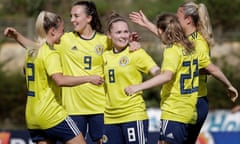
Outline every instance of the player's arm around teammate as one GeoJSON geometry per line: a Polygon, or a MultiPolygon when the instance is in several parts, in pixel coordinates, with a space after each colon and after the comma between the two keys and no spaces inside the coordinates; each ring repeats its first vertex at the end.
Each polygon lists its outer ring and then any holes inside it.
{"type": "Polygon", "coordinates": [[[44,42],[42,44],[38,43],[36,44],[23,38],[14,28],[5,28],[4,34],[8,37],[14,38],[18,41],[25,41],[27,51],[26,62],[26,78],[28,82],[28,98],[26,112],[27,125],[31,136],[33,141],[39,143],[51,143],[56,140],[59,140],[65,143],[70,144],[84,144],[86,143],[81,133],[72,119],[67,116],[67,112],[64,110],[62,106],[58,104],[57,99],[59,95],[59,91],[57,86],[72,86],[77,85],[88,82],[98,85],[103,82],[102,78],[98,76],[88,77],[81,77],[63,76],[62,73],[59,55],[54,48],[54,44],[60,43],[60,39],[64,31],[64,25],[63,21],[60,16],[53,13],[43,11],[40,13],[36,22],[36,27],[37,33],[39,37],[44,42]],[[41,99],[44,98],[46,102],[45,106],[41,101],[37,99],[41,99]],[[34,114],[34,110],[38,111],[36,116],[32,114],[34,114]],[[42,121],[37,120],[41,116],[42,121]],[[50,89],[48,91],[48,85],[50,89]],[[50,102],[49,105],[46,103],[50,102]],[[51,83],[54,81],[56,83],[51,83]],[[39,49],[39,45],[41,46],[39,49]]]}
{"type": "MultiPolygon", "coordinates": [[[[95,85],[101,85],[103,82],[103,78],[97,75],[83,76],[76,77],[63,75],[63,73],[57,73],[53,75],[52,74],[52,78],[58,86],[63,87],[70,87],[86,83],[91,83],[95,85]]],[[[40,47],[41,45],[41,43],[37,42],[35,42],[25,37],[14,28],[12,27],[7,27],[6,29],[5,27],[4,34],[5,36],[10,38],[14,38],[18,43],[26,49],[30,47],[40,47]]]]}

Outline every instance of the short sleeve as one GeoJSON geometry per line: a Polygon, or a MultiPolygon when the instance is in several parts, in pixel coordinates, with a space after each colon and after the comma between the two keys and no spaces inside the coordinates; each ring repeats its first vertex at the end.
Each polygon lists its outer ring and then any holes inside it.
{"type": "Polygon", "coordinates": [[[50,76],[56,73],[62,73],[62,67],[59,53],[57,52],[53,52],[47,56],[44,62],[48,75],[50,76]]]}

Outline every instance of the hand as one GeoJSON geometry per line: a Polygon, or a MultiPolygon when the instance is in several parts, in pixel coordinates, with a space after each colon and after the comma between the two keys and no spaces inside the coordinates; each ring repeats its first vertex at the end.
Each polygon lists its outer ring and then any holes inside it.
{"type": "Polygon", "coordinates": [[[233,107],[231,111],[233,113],[240,111],[240,105],[236,105],[238,106],[233,107]]]}
{"type": "Polygon", "coordinates": [[[137,50],[141,48],[141,46],[140,42],[139,42],[141,38],[139,36],[137,32],[132,32],[130,35],[129,47],[129,51],[132,52],[137,50]]]}
{"type": "Polygon", "coordinates": [[[236,89],[232,86],[227,89],[228,95],[233,103],[234,102],[235,102],[238,97],[238,93],[237,89],[236,89]]]}
{"type": "Polygon", "coordinates": [[[89,76],[89,82],[95,85],[101,85],[104,81],[105,80],[101,77],[96,75],[91,75],[93,76],[89,76]]]}
{"type": "Polygon", "coordinates": [[[137,50],[141,48],[141,44],[139,42],[133,41],[134,42],[130,42],[129,45],[129,51],[132,52],[137,50]]]}
{"type": "Polygon", "coordinates": [[[129,15],[130,20],[135,23],[141,26],[146,27],[147,27],[148,23],[150,22],[143,12],[142,11],[141,9],[139,12],[131,12],[129,15]]]}
{"type": "Polygon", "coordinates": [[[126,95],[129,96],[130,96],[139,91],[139,89],[138,91],[139,85],[130,85],[132,86],[128,86],[128,87],[124,89],[126,95]]]}
{"type": "Polygon", "coordinates": [[[4,35],[7,37],[16,39],[18,34],[17,30],[11,27],[7,27],[4,31],[4,35]]]}
{"type": "Polygon", "coordinates": [[[130,36],[129,40],[130,38],[130,42],[137,41],[135,42],[139,42],[141,39],[141,38],[137,32],[131,32],[130,36]]]}

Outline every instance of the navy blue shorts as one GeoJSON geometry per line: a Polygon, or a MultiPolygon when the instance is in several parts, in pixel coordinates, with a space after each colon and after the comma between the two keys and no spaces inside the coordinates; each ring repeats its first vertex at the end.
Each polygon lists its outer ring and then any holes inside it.
{"type": "Polygon", "coordinates": [[[93,115],[71,115],[71,117],[75,122],[85,138],[86,138],[86,134],[88,131],[90,138],[91,136],[92,141],[96,142],[97,141],[101,139],[103,135],[104,119],[104,115],[102,114],[97,114],[93,115]]]}
{"type": "Polygon", "coordinates": [[[105,124],[104,127],[103,144],[147,144],[148,130],[148,120],[140,120],[136,121],[118,124],[105,124]]]}
{"type": "Polygon", "coordinates": [[[188,144],[195,144],[198,136],[206,118],[208,113],[208,101],[206,96],[204,97],[202,97],[198,98],[197,105],[197,120],[196,124],[192,125],[190,123],[189,128],[189,135],[185,143],[188,144]]]}
{"type": "Polygon", "coordinates": [[[182,123],[168,120],[162,120],[161,118],[160,123],[160,132],[159,139],[160,141],[164,141],[173,144],[186,144],[183,142],[187,139],[188,135],[188,126],[190,125],[182,123]]]}
{"type": "Polygon", "coordinates": [[[79,135],[81,133],[74,121],[69,117],[66,118],[66,119],[59,124],[51,128],[43,130],[41,129],[29,129],[29,131],[31,138],[33,142],[37,142],[46,140],[50,140],[54,142],[59,141],[63,142],[63,143],[68,141],[79,135]]]}

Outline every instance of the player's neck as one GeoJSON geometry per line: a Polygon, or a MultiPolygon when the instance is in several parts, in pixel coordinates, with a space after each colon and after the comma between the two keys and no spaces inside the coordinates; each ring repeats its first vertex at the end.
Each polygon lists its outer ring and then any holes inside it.
{"type": "Polygon", "coordinates": [[[81,37],[85,39],[90,39],[94,36],[95,32],[96,31],[92,29],[91,26],[87,26],[82,32],[79,32],[80,37],[81,37]]]}
{"type": "Polygon", "coordinates": [[[54,43],[52,41],[48,40],[46,40],[46,43],[50,49],[54,49],[54,43]]]}
{"type": "Polygon", "coordinates": [[[195,32],[196,32],[197,28],[194,26],[189,26],[186,30],[185,28],[185,32],[184,30],[186,36],[188,36],[195,32]]]}
{"type": "Polygon", "coordinates": [[[118,47],[120,48],[114,47],[113,49],[114,54],[115,53],[119,53],[123,51],[127,48],[127,46],[125,47],[120,47],[122,48],[118,47]]]}

